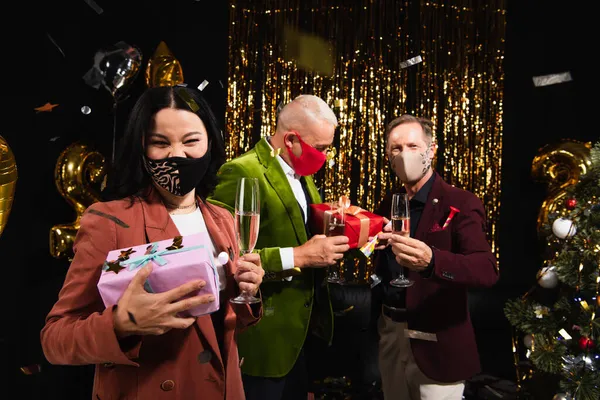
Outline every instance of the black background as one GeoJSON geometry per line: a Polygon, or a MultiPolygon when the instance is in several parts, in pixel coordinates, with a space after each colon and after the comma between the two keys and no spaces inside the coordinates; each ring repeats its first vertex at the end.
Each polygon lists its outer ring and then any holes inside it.
{"type": "MultiPolygon", "coordinates": [[[[65,5],[54,2],[27,2],[3,5],[1,13],[2,45],[0,78],[2,103],[0,133],[9,143],[17,159],[19,176],[14,204],[7,226],[0,240],[1,265],[0,296],[3,314],[0,341],[1,379],[6,381],[2,388],[17,386],[18,399],[81,399],[90,397],[93,367],[71,367],[51,366],[44,360],[39,341],[39,332],[63,282],[68,262],[51,258],[48,248],[48,232],[53,225],[72,222],[75,217],[74,211],[56,191],[53,176],[56,160],[61,151],[75,140],[84,140],[94,145],[106,155],[110,155],[113,126],[111,113],[112,99],[107,90],[88,87],[82,77],[92,65],[94,53],[99,49],[123,41],[139,48],[144,56],[142,69],[160,41],[164,41],[182,65],[186,83],[197,87],[206,78],[210,83],[204,91],[222,123],[226,105],[228,26],[228,2],[200,0],[98,2],[105,11],[100,16],[82,0],[65,5]],[[42,373],[26,376],[18,369],[31,364],[42,364],[42,373]],[[36,113],[33,109],[47,103],[60,104],[51,113],[36,113]],[[88,105],[93,111],[87,116],[79,110],[88,105]],[[50,38],[63,50],[63,56],[50,38]]],[[[533,282],[541,261],[536,231],[536,217],[546,189],[533,181],[530,176],[531,161],[540,147],[564,138],[593,142],[598,137],[589,122],[594,114],[587,98],[593,98],[591,84],[595,78],[582,72],[585,58],[573,50],[584,42],[582,15],[573,5],[536,0],[524,1],[507,1],[502,192],[499,231],[501,278],[497,286],[484,292],[473,292],[471,298],[473,321],[476,329],[484,373],[514,380],[509,326],[502,312],[503,302],[526,291],[533,282]],[[571,71],[574,81],[541,88],[533,87],[532,76],[571,71]]],[[[132,98],[119,106],[116,120],[119,132],[136,95],[144,88],[143,78],[139,77],[131,88],[132,98]]]]}

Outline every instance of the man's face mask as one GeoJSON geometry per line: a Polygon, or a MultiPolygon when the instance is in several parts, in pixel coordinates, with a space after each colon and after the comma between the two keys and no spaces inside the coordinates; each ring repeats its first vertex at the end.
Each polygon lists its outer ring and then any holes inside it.
{"type": "MultiPolygon", "coordinates": [[[[307,176],[312,175],[318,171],[322,167],[326,160],[326,155],[304,142],[296,132],[295,133],[301,146],[302,152],[300,156],[296,156],[290,147],[286,147],[295,173],[301,176],[307,176]]],[[[287,134],[285,139],[287,141],[287,134]]]]}
{"type": "Polygon", "coordinates": [[[403,183],[414,183],[419,181],[428,171],[431,166],[431,161],[430,156],[431,146],[429,146],[425,152],[418,152],[410,150],[405,150],[394,155],[390,160],[391,166],[394,171],[403,183]]]}

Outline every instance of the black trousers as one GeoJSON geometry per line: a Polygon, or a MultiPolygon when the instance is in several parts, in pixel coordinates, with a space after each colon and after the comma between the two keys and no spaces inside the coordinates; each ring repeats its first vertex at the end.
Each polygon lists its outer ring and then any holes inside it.
{"type": "Polygon", "coordinates": [[[307,400],[309,382],[305,350],[303,347],[296,362],[291,370],[286,376],[279,378],[256,377],[243,374],[242,376],[246,400],[307,400]]]}
{"type": "Polygon", "coordinates": [[[251,376],[244,374],[242,376],[246,400],[307,400],[309,391],[313,391],[315,389],[311,383],[316,380],[320,380],[327,376],[327,371],[321,371],[327,353],[328,345],[326,341],[309,333],[306,339],[303,347],[296,362],[290,371],[286,376],[279,378],[271,378],[251,376]]]}

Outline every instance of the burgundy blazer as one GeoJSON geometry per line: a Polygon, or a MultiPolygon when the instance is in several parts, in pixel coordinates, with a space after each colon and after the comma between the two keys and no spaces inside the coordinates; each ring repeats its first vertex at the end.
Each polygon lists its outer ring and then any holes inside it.
{"type": "Polygon", "coordinates": [[[235,335],[237,330],[257,322],[261,315],[254,316],[248,305],[231,305],[228,299],[238,294],[237,285],[233,277],[238,256],[238,249],[232,215],[225,209],[201,202],[201,210],[209,233],[218,252],[225,251],[234,258],[226,266],[227,284],[221,300],[221,306],[225,312],[223,349],[221,353],[210,315],[198,317],[196,323],[186,329],[173,329],[160,336],[138,336],[118,340],[114,332],[113,307],[105,308],[96,286],[100,276],[103,263],[109,251],[172,238],[180,234],[157,194],[153,191],[148,201],[137,198],[130,208],[128,199],[94,204],[84,213],[74,246],[75,255],[62,288],[41,332],[41,344],[47,360],[52,364],[73,365],[96,364],[95,377],[92,399],[97,400],[223,399],[236,400],[245,399],[242,383],[240,365],[235,335]]]}
{"type": "MultiPolygon", "coordinates": [[[[486,225],[484,208],[481,202],[474,194],[447,184],[437,173],[414,237],[433,248],[434,264],[431,276],[423,277],[420,273],[404,269],[409,278],[416,282],[406,290],[406,304],[408,329],[437,334],[437,342],[414,339],[410,340],[413,355],[418,366],[427,377],[440,382],[454,382],[468,379],[480,371],[479,355],[468,309],[467,290],[471,288],[485,288],[493,286],[498,280],[497,263],[486,237],[486,225]],[[460,210],[445,229],[441,230],[450,212],[450,205],[460,210]]],[[[391,193],[382,203],[381,210],[390,211],[391,193]]],[[[380,262],[386,257],[379,257],[380,262]]]]}

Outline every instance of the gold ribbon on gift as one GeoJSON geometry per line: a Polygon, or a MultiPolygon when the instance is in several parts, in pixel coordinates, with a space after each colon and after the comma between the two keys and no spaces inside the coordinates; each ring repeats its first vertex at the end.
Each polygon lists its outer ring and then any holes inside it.
{"type": "MultiPolygon", "coordinates": [[[[357,247],[360,247],[368,241],[370,224],[370,220],[368,216],[362,214],[365,210],[357,206],[351,205],[349,198],[346,196],[340,196],[338,200],[337,209],[333,209],[329,211],[325,211],[325,214],[331,216],[338,213],[344,215],[352,215],[360,220],[360,226],[357,247]]],[[[327,226],[327,219],[324,217],[325,233],[327,226]]]]}

